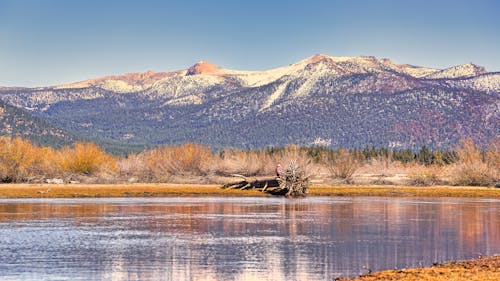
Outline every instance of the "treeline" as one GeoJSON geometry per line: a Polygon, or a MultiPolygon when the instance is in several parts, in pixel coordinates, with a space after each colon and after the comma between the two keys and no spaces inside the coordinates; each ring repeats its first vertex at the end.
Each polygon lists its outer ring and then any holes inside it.
{"type": "MultiPolygon", "coordinates": [[[[377,148],[373,147],[366,147],[363,149],[352,149],[348,150],[353,156],[360,160],[365,161],[382,158],[403,163],[416,163],[424,165],[440,165],[453,164],[459,160],[459,155],[457,150],[432,150],[425,146],[416,151],[409,149],[402,150],[385,148],[377,148]]],[[[338,153],[339,150],[343,150],[342,148],[335,150],[323,147],[314,146],[310,147],[301,147],[300,149],[304,150],[310,158],[316,162],[320,162],[324,159],[325,155],[334,154],[338,153]]],[[[265,151],[271,155],[277,152],[280,152],[286,148],[266,148],[265,151]]],[[[486,150],[482,150],[483,155],[486,150]]]]}
{"type": "Polygon", "coordinates": [[[215,151],[201,144],[187,143],[175,146],[165,146],[138,153],[121,156],[111,155],[93,143],[77,143],[57,149],[35,145],[29,141],[21,138],[0,137],[0,182],[45,182],[49,179],[56,179],[60,182],[114,183],[123,182],[218,182],[223,178],[233,174],[239,174],[247,176],[272,175],[278,162],[284,165],[295,159],[308,173],[320,178],[333,178],[348,183],[353,182],[353,175],[361,168],[368,170],[376,163],[385,162],[384,166],[397,165],[407,168],[411,184],[431,185],[441,183],[463,185],[498,185],[499,181],[500,162],[499,141],[495,142],[488,147],[481,149],[470,140],[464,140],[455,150],[443,151],[431,150],[425,146],[417,151],[367,147],[363,149],[346,150],[342,149],[333,150],[321,147],[301,147],[293,145],[277,148],[268,148],[257,150],[226,149],[215,151]]]}

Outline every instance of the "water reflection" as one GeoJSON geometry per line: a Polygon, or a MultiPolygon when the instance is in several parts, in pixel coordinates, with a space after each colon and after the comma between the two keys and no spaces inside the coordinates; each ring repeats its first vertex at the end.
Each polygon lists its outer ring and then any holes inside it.
{"type": "Polygon", "coordinates": [[[500,253],[500,200],[369,198],[310,198],[294,200],[262,198],[164,198],[140,199],[90,199],[0,200],[0,280],[126,280],[130,279],[153,280],[325,280],[340,276],[352,276],[372,270],[427,265],[432,263],[500,253]]]}

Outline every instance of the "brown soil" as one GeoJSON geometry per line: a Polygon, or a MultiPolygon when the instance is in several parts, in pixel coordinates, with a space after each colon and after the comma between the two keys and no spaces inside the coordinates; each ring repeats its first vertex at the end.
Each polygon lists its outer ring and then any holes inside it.
{"type": "Polygon", "coordinates": [[[347,279],[341,278],[336,280],[376,281],[380,280],[423,281],[431,281],[446,280],[451,281],[500,280],[500,256],[495,256],[493,257],[489,257],[466,261],[460,261],[452,262],[441,265],[436,265],[431,267],[396,270],[388,270],[366,275],[351,279],[347,279]]]}

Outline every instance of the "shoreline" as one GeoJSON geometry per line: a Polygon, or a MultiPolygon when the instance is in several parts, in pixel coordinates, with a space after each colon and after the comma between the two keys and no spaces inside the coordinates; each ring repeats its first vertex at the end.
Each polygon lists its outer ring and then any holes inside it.
{"type": "Polygon", "coordinates": [[[434,280],[464,281],[495,280],[500,280],[500,255],[485,257],[481,257],[474,259],[462,261],[454,261],[427,267],[389,270],[385,270],[359,276],[352,278],[340,278],[334,279],[340,281],[371,281],[394,280],[419,281],[434,280]]]}
{"type": "MultiPolygon", "coordinates": [[[[174,197],[181,196],[186,197],[209,196],[232,197],[272,197],[267,193],[263,193],[256,189],[252,190],[226,189],[219,188],[222,185],[208,184],[169,184],[161,183],[107,184],[21,184],[0,184],[0,198],[84,198],[129,197],[174,197]]],[[[453,197],[476,198],[500,198],[500,188],[464,186],[431,186],[425,187],[413,186],[379,185],[336,185],[316,184],[309,188],[308,196],[374,196],[397,197],[453,197]]]]}

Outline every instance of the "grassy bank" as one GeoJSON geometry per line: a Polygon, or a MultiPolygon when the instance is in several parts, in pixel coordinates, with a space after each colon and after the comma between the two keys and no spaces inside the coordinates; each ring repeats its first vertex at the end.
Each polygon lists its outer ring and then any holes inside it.
{"type": "MultiPolygon", "coordinates": [[[[271,196],[256,190],[221,189],[219,185],[175,184],[59,184],[0,184],[0,198],[62,198],[95,197],[158,197],[181,196],[220,196],[224,197],[237,196],[271,196]]],[[[405,197],[464,197],[487,198],[500,198],[500,188],[474,187],[438,186],[426,187],[358,185],[313,185],[309,191],[309,196],[382,196],[405,197]]]]}
{"type": "Polygon", "coordinates": [[[310,195],[317,196],[381,196],[404,197],[453,197],[500,198],[500,189],[498,188],[463,186],[439,186],[417,187],[413,186],[373,185],[343,185],[339,186],[331,185],[315,185],[310,190],[310,195]]]}
{"type": "Polygon", "coordinates": [[[0,198],[35,198],[39,197],[48,198],[68,198],[101,197],[162,197],[187,196],[266,196],[266,194],[250,190],[229,190],[219,188],[219,185],[173,184],[151,184],[60,184],[10,184],[0,185],[0,198]]]}
{"type": "Polygon", "coordinates": [[[389,270],[361,276],[353,279],[339,279],[337,280],[374,281],[383,280],[428,281],[432,280],[435,281],[442,280],[453,281],[500,280],[500,256],[493,257],[481,258],[475,260],[451,262],[441,265],[436,265],[431,267],[397,270],[389,270]]]}

